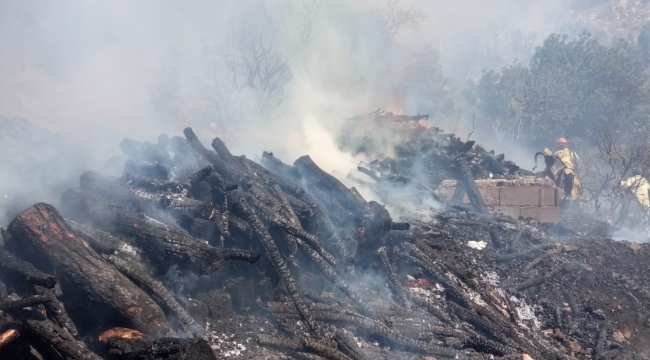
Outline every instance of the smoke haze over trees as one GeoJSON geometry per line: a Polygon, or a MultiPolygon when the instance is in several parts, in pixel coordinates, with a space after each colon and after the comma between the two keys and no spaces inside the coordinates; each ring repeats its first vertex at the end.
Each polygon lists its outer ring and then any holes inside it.
{"type": "MultiPolygon", "coordinates": [[[[619,131],[616,136],[647,124],[650,7],[646,2],[592,1],[481,1],[417,0],[387,1],[289,0],[199,1],[185,4],[169,1],[75,1],[1,0],[0,9],[0,114],[8,119],[23,118],[63,138],[41,152],[56,158],[58,154],[82,147],[73,164],[52,163],[47,175],[30,180],[36,190],[53,178],[67,178],[71,169],[106,169],[119,161],[105,162],[119,151],[116,144],[124,137],[148,138],[161,132],[176,135],[186,126],[194,126],[198,133],[225,138],[234,151],[255,158],[265,149],[290,160],[307,153],[326,170],[343,176],[355,159],[338,151],[332,140],[343,119],[382,108],[389,111],[431,115],[430,121],[463,137],[471,131],[474,118],[477,132],[472,137],[527,167],[540,146],[550,146],[557,136],[565,136],[577,144],[587,138],[596,149],[596,130],[619,131]]],[[[17,165],[10,181],[0,176],[0,193],[31,179],[26,168],[17,165]]],[[[2,129],[2,140],[15,135],[2,129]]]]}
{"type": "Polygon", "coordinates": [[[591,35],[585,33],[572,40],[565,35],[551,34],[536,51],[528,67],[521,64],[510,65],[498,71],[489,70],[484,73],[477,87],[478,107],[499,137],[505,135],[508,141],[550,141],[559,136],[569,137],[576,142],[584,140],[594,145],[596,131],[608,128],[616,132],[636,129],[648,122],[648,109],[650,105],[649,80],[635,47],[625,42],[618,43],[610,47],[602,45],[591,35]]]}

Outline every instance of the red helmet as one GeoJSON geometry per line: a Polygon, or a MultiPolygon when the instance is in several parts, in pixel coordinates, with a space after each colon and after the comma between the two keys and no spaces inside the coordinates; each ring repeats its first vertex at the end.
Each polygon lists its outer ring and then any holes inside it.
{"type": "Polygon", "coordinates": [[[561,137],[557,139],[556,144],[567,144],[567,140],[565,138],[561,137]]]}

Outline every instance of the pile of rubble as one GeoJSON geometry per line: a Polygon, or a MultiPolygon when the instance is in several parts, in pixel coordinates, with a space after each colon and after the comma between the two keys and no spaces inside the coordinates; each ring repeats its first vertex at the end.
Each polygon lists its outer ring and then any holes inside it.
{"type": "Polygon", "coordinates": [[[427,125],[428,115],[407,116],[377,111],[369,115],[348,119],[337,140],[339,149],[356,155],[363,154],[372,161],[359,163],[358,173],[349,173],[348,180],[362,187],[371,189],[384,203],[401,203],[406,202],[426,209],[433,203],[438,203],[443,200],[437,196],[439,186],[448,187],[448,180],[455,180],[462,184],[471,204],[477,212],[486,213],[490,207],[481,198],[480,189],[474,185],[476,180],[516,180],[526,176],[526,182],[535,182],[534,174],[521,168],[501,154],[486,150],[474,141],[463,141],[453,134],[445,133],[442,128],[427,125]]]}
{"type": "Polygon", "coordinates": [[[356,155],[363,154],[372,159],[376,159],[363,167],[381,177],[402,176],[425,181],[435,187],[443,180],[456,178],[454,175],[457,159],[463,157],[468,164],[475,179],[499,178],[507,178],[519,175],[532,176],[533,173],[519,168],[514,162],[505,159],[504,154],[497,154],[493,151],[488,151],[474,141],[463,141],[454,134],[446,133],[440,127],[427,125],[428,115],[396,115],[378,110],[368,115],[348,119],[337,140],[339,149],[356,155]],[[386,153],[392,155],[385,158],[386,153]]]}
{"type": "MultiPolygon", "coordinates": [[[[212,149],[205,148],[189,127],[184,138],[161,135],[156,144],[124,139],[120,147],[130,158],[120,179],[84,172],[79,187],[66,191],[58,208],[39,202],[18,215],[3,232],[0,254],[0,359],[203,359],[248,358],[271,359],[466,359],[525,358],[540,359],[607,358],[650,359],[647,342],[650,337],[650,295],[647,278],[650,250],[647,245],[611,241],[598,232],[586,232],[446,206],[429,219],[404,217],[397,223],[382,204],[364,199],[355,188],[346,187],[304,155],[289,166],[266,152],[260,164],[232,154],[219,138],[212,140],[212,149]]],[[[468,157],[454,156],[465,181],[474,185],[468,157]]],[[[459,147],[449,144],[459,154],[468,154],[459,147]]]]}

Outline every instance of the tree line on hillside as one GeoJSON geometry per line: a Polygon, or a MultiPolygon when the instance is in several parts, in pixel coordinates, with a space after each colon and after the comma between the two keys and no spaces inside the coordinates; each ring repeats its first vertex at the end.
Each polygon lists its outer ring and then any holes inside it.
{"type": "Polygon", "coordinates": [[[483,128],[494,132],[498,140],[541,147],[547,146],[559,137],[568,138],[575,149],[582,153],[581,178],[586,191],[584,199],[597,211],[610,213],[625,206],[619,183],[639,170],[646,177],[650,176],[650,142],[647,135],[650,127],[650,23],[642,29],[636,42],[620,41],[610,46],[603,45],[588,32],[571,40],[567,35],[551,34],[535,51],[528,64],[515,63],[497,70],[485,70],[479,81],[469,88],[470,102],[474,108],[483,128]]]}
{"type": "Polygon", "coordinates": [[[622,41],[610,46],[605,46],[587,32],[574,39],[569,39],[567,35],[551,34],[537,50],[527,66],[517,62],[498,71],[486,70],[475,88],[476,106],[483,119],[510,141],[547,142],[559,136],[571,138],[577,143],[596,145],[599,133],[605,131],[622,134],[632,130],[646,127],[650,118],[650,81],[641,52],[641,46],[622,41]]]}

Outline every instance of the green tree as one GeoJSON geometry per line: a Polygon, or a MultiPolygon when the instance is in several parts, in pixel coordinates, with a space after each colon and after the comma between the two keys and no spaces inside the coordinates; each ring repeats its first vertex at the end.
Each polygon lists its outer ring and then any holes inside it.
{"type": "Polygon", "coordinates": [[[490,125],[498,139],[519,140],[525,129],[528,104],[528,95],[531,91],[531,77],[529,69],[518,63],[502,69],[501,74],[493,71],[485,71],[478,85],[478,94],[482,112],[490,121],[490,125]]]}
{"type": "Polygon", "coordinates": [[[572,41],[565,35],[552,34],[546,39],[541,47],[537,48],[528,68],[517,64],[503,69],[499,72],[486,71],[478,86],[479,110],[492,124],[505,123],[508,131],[514,131],[513,140],[548,140],[560,136],[570,137],[576,139],[594,139],[595,131],[607,127],[617,131],[630,126],[641,108],[647,107],[650,103],[648,96],[648,76],[644,74],[644,66],[636,55],[636,49],[630,44],[622,41],[610,47],[602,45],[588,33],[584,33],[572,41]]]}

